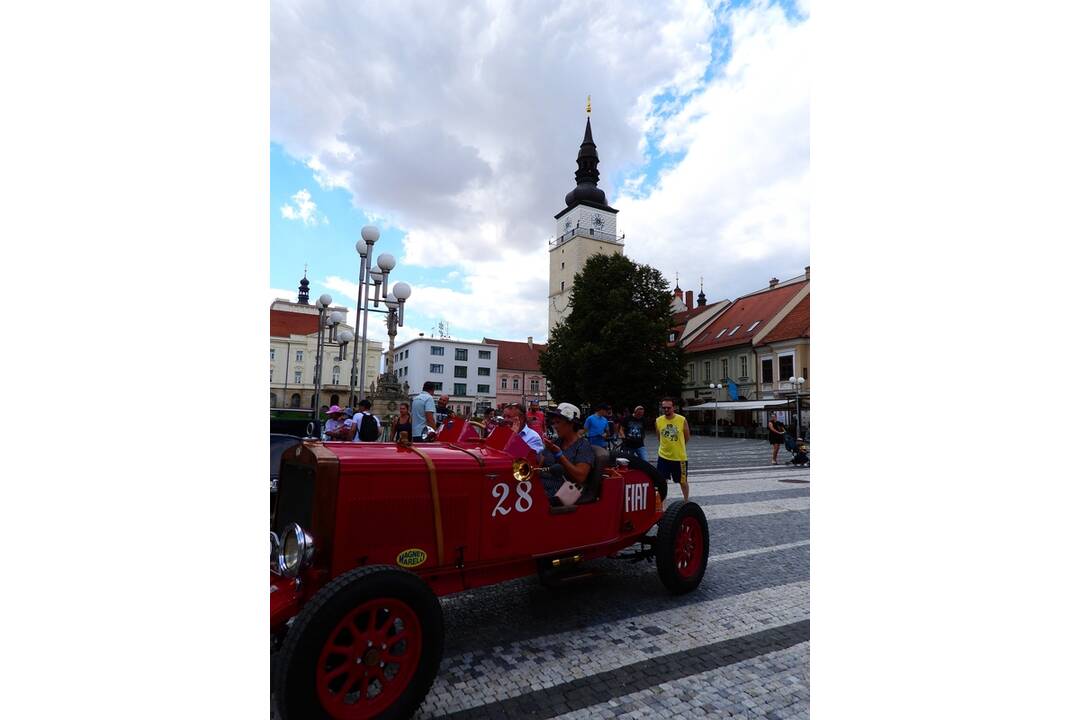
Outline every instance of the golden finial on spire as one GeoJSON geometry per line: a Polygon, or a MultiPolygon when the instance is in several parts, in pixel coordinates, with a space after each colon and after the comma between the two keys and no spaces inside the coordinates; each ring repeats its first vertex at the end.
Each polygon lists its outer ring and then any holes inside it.
{"type": "Polygon", "coordinates": [[[587,115],[591,114],[591,94],[587,96],[587,104],[586,109],[587,115]]]}

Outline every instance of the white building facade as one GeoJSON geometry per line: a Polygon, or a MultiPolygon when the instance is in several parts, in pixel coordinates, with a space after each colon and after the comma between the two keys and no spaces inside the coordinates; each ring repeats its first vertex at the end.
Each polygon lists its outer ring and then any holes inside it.
{"type": "Polygon", "coordinates": [[[469,415],[483,408],[495,405],[498,362],[498,347],[492,344],[453,340],[448,338],[419,337],[397,346],[394,359],[394,372],[399,382],[408,384],[408,394],[414,398],[421,390],[424,383],[430,381],[436,384],[435,397],[446,393],[450,398],[450,405],[457,414],[469,415]]]}

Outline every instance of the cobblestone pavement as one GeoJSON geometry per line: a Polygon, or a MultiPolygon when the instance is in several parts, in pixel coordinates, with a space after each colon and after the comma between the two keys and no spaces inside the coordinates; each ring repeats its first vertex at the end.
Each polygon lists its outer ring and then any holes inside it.
{"type": "MultiPolygon", "coordinates": [[[[703,506],[710,523],[710,560],[704,580],[696,591],[679,597],[669,595],[659,581],[654,564],[607,560],[596,563],[597,576],[552,590],[530,577],[441,599],[447,628],[445,654],[438,677],[417,718],[643,718],[647,717],[804,718],[809,716],[809,469],[770,465],[769,446],[762,440],[694,437],[689,446],[690,497],[703,506]]],[[[647,446],[650,460],[655,460],[655,442],[647,446]]],[[[674,485],[669,497],[682,497],[674,485]]]]}

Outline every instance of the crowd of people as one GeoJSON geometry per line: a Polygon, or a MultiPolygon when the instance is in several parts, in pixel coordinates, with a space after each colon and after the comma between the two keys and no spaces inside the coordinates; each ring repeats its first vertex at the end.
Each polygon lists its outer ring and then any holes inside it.
{"type": "MultiPolygon", "coordinates": [[[[650,425],[646,418],[643,404],[615,415],[609,403],[597,403],[584,419],[579,406],[564,402],[553,408],[542,409],[535,400],[527,405],[510,403],[484,409],[476,420],[489,435],[501,425],[506,425],[540,456],[545,491],[554,503],[571,504],[597,463],[596,447],[608,451],[619,450],[644,462],[649,462],[645,447],[646,433],[655,432],[658,447],[654,465],[661,479],[679,484],[684,499],[689,499],[687,443],[691,440],[690,423],[677,411],[674,398],[664,398],[660,404],[660,413],[650,425]]],[[[435,384],[427,381],[416,398],[398,405],[398,415],[390,419],[388,438],[394,441],[423,442],[433,440],[438,431],[454,414],[447,395],[434,396],[435,384]]],[[[356,409],[333,406],[326,409],[328,419],[324,428],[323,439],[356,442],[371,442],[383,439],[382,421],[371,410],[370,400],[362,399],[356,409]]],[[[779,446],[784,445],[801,461],[809,462],[805,450],[773,412],[768,423],[773,465],[778,463],[779,446]]]]}

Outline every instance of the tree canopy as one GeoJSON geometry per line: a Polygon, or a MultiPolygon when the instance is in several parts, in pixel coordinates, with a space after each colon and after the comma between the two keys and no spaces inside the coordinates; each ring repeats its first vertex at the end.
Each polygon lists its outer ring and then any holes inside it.
{"type": "Polygon", "coordinates": [[[552,329],[545,352],[540,355],[540,367],[548,381],[552,396],[558,402],[586,403],[592,406],[607,401],[619,409],[642,404],[651,410],[664,395],[679,395],[682,381],[682,350],[667,344],[672,325],[671,292],[660,271],[647,265],[638,264],[621,255],[595,255],[587,260],[582,270],[575,276],[570,295],[571,311],[564,321],[552,329]]]}

